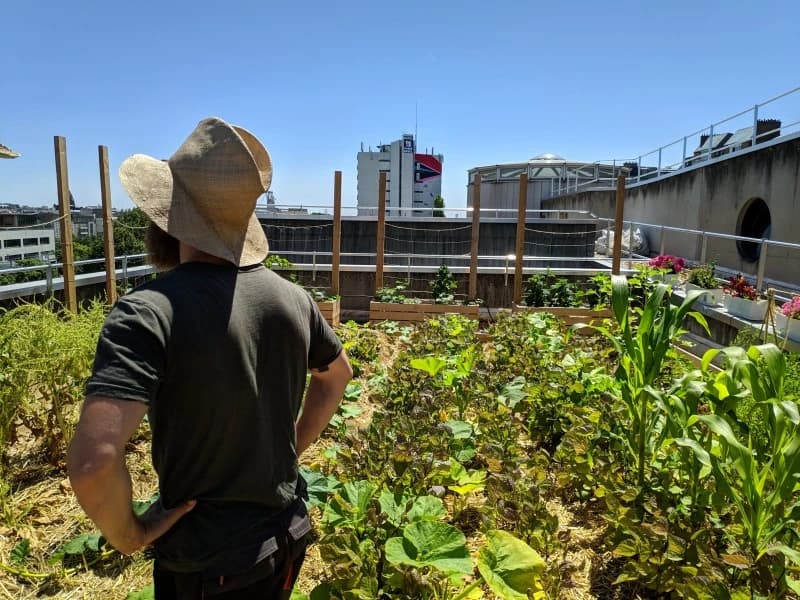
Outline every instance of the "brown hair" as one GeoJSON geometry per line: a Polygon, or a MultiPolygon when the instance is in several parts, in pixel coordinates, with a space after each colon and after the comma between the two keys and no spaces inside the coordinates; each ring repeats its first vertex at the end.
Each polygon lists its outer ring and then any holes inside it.
{"type": "Polygon", "coordinates": [[[178,240],[164,231],[151,221],[145,235],[145,245],[147,250],[149,262],[160,270],[168,270],[176,267],[180,263],[179,244],[178,240]]]}

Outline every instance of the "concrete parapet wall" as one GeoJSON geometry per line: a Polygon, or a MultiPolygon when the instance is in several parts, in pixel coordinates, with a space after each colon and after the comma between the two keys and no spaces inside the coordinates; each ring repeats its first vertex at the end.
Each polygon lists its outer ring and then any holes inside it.
{"type": "MultiPolygon", "coordinates": [[[[772,224],[769,239],[800,244],[800,138],[787,141],[692,169],[680,174],[631,188],[626,191],[624,219],[628,220],[728,234],[740,235],[744,210],[753,199],[761,198],[769,208],[772,224]]],[[[615,192],[607,190],[582,192],[544,201],[542,208],[590,210],[599,217],[614,218],[615,192]]],[[[735,241],[708,237],[706,260],[716,259],[719,265],[751,275],[756,275],[757,263],[740,257],[735,241]]],[[[771,247],[768,254],[766,276],[775,280],[796,283],[800,280],[800,251],[771,247]]],[[[701,243],[699,236],[666,231],[664,251],[696,260],[700,259],[701,243]]],[[[646,232],[651,249],[659,250],[661,233],[657,227],[646,232]]]]}

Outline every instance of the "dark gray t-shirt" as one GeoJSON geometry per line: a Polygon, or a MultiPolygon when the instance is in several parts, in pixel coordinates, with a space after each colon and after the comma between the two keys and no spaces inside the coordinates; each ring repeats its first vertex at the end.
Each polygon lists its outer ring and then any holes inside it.
{"type": "Polygon", "coordinates": [[[199,504],[155,543],[156,554],[164,568],[182,572],[199,571],[217,563],[240,544],[257,541],[270,516],[292,503],[298,474],[295,447],[295,422],[300,409],[308,369],[327,366],[340,354],[342,346],[307,293],[262,266],[240,268],[202,263],[185,263],[120,299],[108,316],[100,335],[94,367],[85,393],[147,403],[152,437],[152,460],[159,477],[161,500],[166,509],[193,498],[199,504]]]}

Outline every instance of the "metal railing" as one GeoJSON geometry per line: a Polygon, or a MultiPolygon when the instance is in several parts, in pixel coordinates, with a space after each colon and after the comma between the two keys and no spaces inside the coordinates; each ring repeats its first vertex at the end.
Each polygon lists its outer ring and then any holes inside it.
{"type": "MultiPolygon", "coordinates": [[[[45,293],[51,296],[55,290],[63,288],[63,262],[48,261],[44,264],[0,269],[0,276],[27,273],[44,272],[44,279],[39,279],[8,284],[0,285],[0,289],[5,289],[6,293],[0,295],[0,299],[14,297],[14,291],[25,291],[29,288],[34,287],[34,293],[45,293]]],[[[124,288],[128,288],[130,277],[144,275],[154,272],[152,266],[146,263],[147,254],[135,254],[115,257],[115,275],[120,281],[124,288]]],[[[104,269],[81,273],[81,267],[96,265],[106,263],[104,258],[73,261],[76,268],[76,281],[83,279],[83,284],[92,284],[99,276],[103,281],[106,275],[104,269]]]]}
{"type": "MultiPolygon", "coordinates": [[[[395,207],[386,206],[386,217],[403,217],[412,218],[417,221],[427,219],[435,220],[448,219],[471,219],[474,211],[474,207],[440,208],[423,207],[419,208],[395,207]],[[442,212],[441,216],[435,213],[442,212]]],[[[281,210],[262,210],[264,205],[259,205],[256,210],[257,218],[266,220],[309,219],[329,220],[333,218],[332,207],[323,205],[306,205],[301,208],[305,211],[311,210],[317,212],[289,212],[299,210],[299,207],[277,207],[281,210]]],[[[556,218],[560,219],[582,217],[595,219],[595,215],[590,210],[564,209],[527,209],[525,215],[537,218],[556,218]]],[[[377,206],[342,206],[343,217],[363,217],[374,220],[377,216],[379,210],[377,206]]],[[[515,208],[480,208],[481,219],[516,219],[519,210],[515,208]]]]}
{"type": "MultiPolygon", "coordinates": [[[[625,169],[627,185],[632,186],[680,173],[688,169],[768,146],[800,134],[800,87],[799,86],[679,138],[674,141],[631,158],[602,160],[587,164],[587,167],[596,166],[595,173],[602,166],[616,174],[625,169]],[[771,110],[770,119],[780,119],[777,126],[767,130],[759,130],[759,119],[765,116],[767,108],[771,110]],[[787,98],[790,106],[776,109],[775,104],[787,98]]],[[[564,177],[551,179],[551,192],[547,198],[594,188],[610,188],[616,185],[615,177],[580,178],[576,170],[572,179],[566,171],[564,177]]]]}
{"type": "MultiPolygon", "coordinates": [[[[683,245],[683,251],[679,254],[684,258],[702,264],[710,262],[715,257],[709,257],[708,244],[709,240],[727,240],[737,243],[749,243],[758,245],[758,259],[754,264],[754,272],[741,273],[755,282],[755,287],[763,293],[769,287],[775,288],[783,299],[800,292],[800,266],[797,270],[797,280],[789,282],[767,277],[768,262],[771,248],[781,248],[797,252],[796,264],[800,265],[800,244],[764,238],[757,238],[700,230],[625,220],[622,225],[628,228],[628,259],[636,259],[631,250],[636,228],[657,235],[657,244],[651,246],[651,254],[665,254],[669,233],[678,234],[695,238],[695,244],[699,246],[699,252],[690,250],[689,246],[683,245]]],[[[739,274],[741,270],[730,265],[719,264],[716,269],[727,276],[739,274]]],[[[608,218],[600,218],[606,228],[613,231],[614,219],[608,218]]]]}

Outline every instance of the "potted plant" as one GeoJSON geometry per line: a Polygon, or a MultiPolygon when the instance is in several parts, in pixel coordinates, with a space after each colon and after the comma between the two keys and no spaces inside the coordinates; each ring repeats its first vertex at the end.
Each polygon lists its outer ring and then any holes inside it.
{"type": "Polygon", "coordinates": [[[705,305],[717,305],[721,303],[723,294],[721,286],[715,272],[715,262],[708,264],[702,264],[690,270],[685,288],[686,293],[693,290],[699,290],[705,292],[698,297],[698,303],[705,305]]]}
{"type": "Polygon", "coordinates": [[[794,296],[791,300],[783,304],[780,310],[775,313],[775,324],[781,335],[785,336],[792,340],[800,342],[800,296],[794,296]]]}
{"type": "Polygon", "coordinates": [[[655,278],[669,284],[675,283],[678,279],[680,273],[685,269],[686,263],[685,259],[673,255],[665,254],[661,254],[648,261],[648,266],[658,271],[655,278]]]}
{"type": "Polygon", "coordinates": [[[749,320],[754,321],[760,321],[764,319],[768,305],[767,299],[762,296],[755,287],[748,283],[741,273],[734,277],[729,277],[728,282],[723,285],[724,301],[725,307],[729,314],[749,320]]]}

